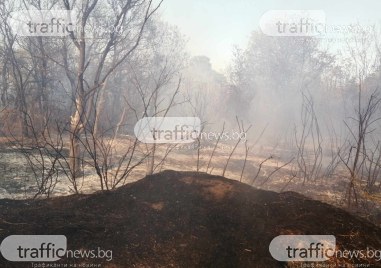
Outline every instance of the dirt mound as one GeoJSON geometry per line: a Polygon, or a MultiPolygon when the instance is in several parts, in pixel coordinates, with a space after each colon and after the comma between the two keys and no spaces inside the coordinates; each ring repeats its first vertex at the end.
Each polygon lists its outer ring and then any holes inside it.
{"type": "MultiPolygon", "coordinates": [[[[381,229],[365,221],[346,212],[323,203],[311,200],[301,195],[290,192],[280,194],[256,189],[244,184],[218,176],[188,172],[166,171],[127,185],[111,192],[62,197],[46,200],[27,201],[0,200],[0,239],[16,234],[61,234],[67,236],[68,249],[95,249],[99,247],[105,250],[112,250],[112,260],[87,258],[81,259],[64,259],[58,262],[64,264],[74,263],[81,264],[103,264],[99,267],[268,267],[302,267],[291,263],[280,263],[271,257],[268,247],[274,237],[283,234],[335,235],[339,249],[355,250],[371,248],[381,250],[381,229]]],[[[332,259],[328,264],[341,264],[348,263],[363,264],[370,263],[370,267],[377,267],[377,260],[351,259],[332,259]]],[[[11,263],[0,257],[0,267],[31,267],[30,263],[11,263]]],[[[350,266],[324,266],[328,267],[352,267],[350,266]]]]}

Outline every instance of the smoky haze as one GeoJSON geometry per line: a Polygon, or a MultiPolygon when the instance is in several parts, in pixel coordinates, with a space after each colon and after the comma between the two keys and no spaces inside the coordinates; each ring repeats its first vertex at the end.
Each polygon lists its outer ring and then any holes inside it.
{"type": "MultiPolygon", "coordinates": [[[[182,27],[167,21],[168,11],[161,13],[162,8],[170,9],[170,3],[149,0],[119,1],[83,1],[79,3],[70,0],[51,3],[47,1],[7,1],[0,3],[1,111],[1,133],[4,143],[3,165],[13,167],[0,186],[4,196],[14,198],[35,197],[110,190],[143,177],[166,169],[191,170],[226,176],[254,186],[280,191],[292,189],[303,193],[312,192],[314,197],[349,207],[363,203],[378,209],[381,190],[381,121],[380,24],[362,24],[354,18],[337,29],[330,24],[325,34],[312,36],[310,31],[295,33],[301,29],[291,26],[299,11],[281,10],[291,22],[279,32],[277,18],[272,18],[276,23],[262,24],[276,30],[273,35],[260,27],[260,16],[253,27],[244,26],[247,43],[238,37],[235,47],[229,38],[229,53],[222,53],[226,68],[216,67],[216,51],[221,51],[215,42],[204,42],[211,54],[197,55],[191,45],[206,33],[192,32],[193,36],[182,32],[182,27]],[[133,130],[139,120],[152,117],[196,117],[201,120],[200,135],[189,144],[161,144],[140,142],[133,130]],[[42,17],[26,16],[23,33],[14,21],[19,13],[26,10],[64,10],[64,18],[57,12],[42,17]],[[21,182],[13,187],[14,178],[28,178],[28,183],[21,182]]],[[[308,16],[323,15],[329,22],[331,13],[303,11],[304,26],[313,27],[308,16]]],[[[222,33],[225,27],[222,22],[215,34],[210,32],[210,39],[222,33]]],[[[216,14],[206,3],[200,21],[207,13],[216,14]]]]}

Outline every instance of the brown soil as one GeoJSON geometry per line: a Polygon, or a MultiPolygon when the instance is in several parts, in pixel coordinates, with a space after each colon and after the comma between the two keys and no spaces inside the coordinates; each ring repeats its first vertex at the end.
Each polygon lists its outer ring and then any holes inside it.
{"type": "MultiPolygon", "coordinates": [[[[381,229],[370,223],[339,209],[292,192],[279,194],[274,192],[259,190],[233,180],[201,173],[165,171],[127,185],[111,192],[59,197],[48,200],[0,200],[0,241],[11,234],[61,234],[67,237],[69,249],[93,249],[100,248],[113,251],[113,261],[95,259],[63,259],[59,263],[99,264],[103,267],[275,267],[301,267],[300,263],[280,263],[272,258],[268,249],[271,240],[281,234],[335,235],[339,249],[357,250],[369,247],[381,250],[381,229]]],[[[0,267],[32,267],[30,263],[10,263],[0,256],[0,267]]],[[[351,260],[355,264],[371,264],[367,267],[381,267],[380,262],[371,259],[351,260]]],[[[327,264],[333,265],[325,267],[352,267],[339,265],[351,263],[343,259],[332,259],[327,264]]]]}

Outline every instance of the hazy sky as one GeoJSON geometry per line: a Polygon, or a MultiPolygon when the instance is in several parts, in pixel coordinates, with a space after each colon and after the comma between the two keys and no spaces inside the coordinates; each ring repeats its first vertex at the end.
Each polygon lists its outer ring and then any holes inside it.
{"type": "Polygon", "coordinates": [[[297,1],[293,0],[199,0],[165,0],[161,9],[161,14],[163,19],[171,24],[177,25],[182,33],[188,38],[188,49],[192,55],[204,55],[209,57],[214,68],[221,71],[225,69],[232,57],[232,49],[235,44],[243,48],[247,42],[251,32],[258,28],[259,21],[262,14],[271,9],[321,9],[325,11],[328,23],[344,24],[359,21],[369,23],[381,20],[381,0],[363,0],[359,1],[347,0],[316,0],[312,1],[302,0],[297,1]]]}

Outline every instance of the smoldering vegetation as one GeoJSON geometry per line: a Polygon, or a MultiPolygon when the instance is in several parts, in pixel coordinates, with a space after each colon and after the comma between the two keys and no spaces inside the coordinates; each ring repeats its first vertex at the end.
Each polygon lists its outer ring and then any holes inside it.
{"type": "Polygon", "coordinates": [[[6,198],[47,197],[71,193],[92,192],[98,190],[107,191],[143,177],[166,169],[189,170],[226,176],[255,186],[278,191],[294,190],[355,211],[376,222],[380,222],[381,188],[381,111],[380,34],[379,26],[366,27],[331,45],[316,37],[271,37],[254,30],[246,47],[234,48],[234,56],[228,69],[223,74],[214,70],[207,56],[190,56],[186,48],[186,37],[173,25],[169,25],[157,14],[163,2],[147,0],[119,1],[85,1],[81,7],[69,0],[52,4],[48,1],[8,1],[0,4],[1,116],[0,194],[6,198]],[[77,20],[80,30],[63,37],[18,35],[8,22],[12,12],[28,8],[41,9],[79,9],[77,20]],[[200,117],[202,124],[202,135],[191,144],[144,144],[134,136],[134,124],[143,117],[200,117]]]}

